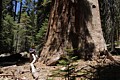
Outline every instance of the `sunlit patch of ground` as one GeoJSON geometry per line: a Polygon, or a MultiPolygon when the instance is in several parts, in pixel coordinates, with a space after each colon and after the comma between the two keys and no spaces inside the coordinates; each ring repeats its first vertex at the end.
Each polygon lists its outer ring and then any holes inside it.
{"type": "MultiPolygon", "coordinates": [[[[102,64],[98,63],[95,61],[89,61],[77,60],[79,61],[74,63],[77,64],[78,68],[77,66],[77,69],[81,69],[82,67],[86,67],[86,69],[88,68],[89,70],[90,68],[89,64],[90,65],[95,67],[91,69],[95,69],[92,71],[96,71],[96,73],[91,75],[94,76],[93,80],[118,80],[120,79],[119,75],[120,77],[120,68],[119,64],[115,64],[109,60],[107,60],[107,62],[102,64]],[[89,66],[87,67],[85,66],[89,66]],[[111,64],[108,64],[109,63],[111,64]],[[112,79],[113,78],[115,79],[112,79]]],[[[13,80],[11,79],[15,80],[13,79],[18,78],[26,80],[34,80],[30,71],[30,64],[28,61],[27,63],[20,65],[14,65],[3,67],[0,68],[0,77],[1,79],[10,78],[7,80],[13,80]],[[1,76],[3,75],[13,75],[11,76],[1,76]]],[[[43,80],[41,79],[43,78],[47,80],[47,78],[51,79],[52,80],[63,80],[66,78],[64,77],[53,77],[55,76],[48,77],[50,74],[51,76],[54,70],[58,70],[64,67],[62,66],[47,66],[39,62],[36,62],[35,64],[36,68],[39,73],[39,80],[43,80]]],[[[116,60],[120,60],[120,56],[113,56],[116,60]]],[[[80,78],[85,78],[83,77],[78,77],[77,80],[80,80],[80,78]]],[[[78,73],[81,74],[82,74],[82,72],[78,73]]],[[[90,80],[89,78],[88,80],[90,80]]]]}

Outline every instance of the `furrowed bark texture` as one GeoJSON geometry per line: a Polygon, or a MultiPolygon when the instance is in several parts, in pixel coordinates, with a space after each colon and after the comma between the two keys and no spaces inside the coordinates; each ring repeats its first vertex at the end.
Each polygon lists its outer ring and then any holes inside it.
{"type": "Polygon", "coordinates": [[[107,50],[103,36],[102,30],[101,28],[100,17],[99,13],[98,0],[52,0],[52,7],[50,15],[49,24],[46,41],[45,45],[41,53],[40,57],[40,61],[43,61],[45,64],[50,65],[54,65],[62,56],[62,55],[66,54],[65,48],[66,49],[72,49],[75,55],[79,56],[79,58],[90,59],[92,59],[95,55],[95,57],[105,50],[107,50]]]}

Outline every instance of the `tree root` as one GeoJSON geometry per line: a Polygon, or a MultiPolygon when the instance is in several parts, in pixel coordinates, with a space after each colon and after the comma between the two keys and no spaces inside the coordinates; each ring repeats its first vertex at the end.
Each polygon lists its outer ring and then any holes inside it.
{"type": "Polygon", "coordinates": [[[107,58],[108,59],[115,62],[115,63],[120,64],[120,62],[114,59],[110,52],[107,51],[109,50],[105,50],[105,54],[107,58]]]}

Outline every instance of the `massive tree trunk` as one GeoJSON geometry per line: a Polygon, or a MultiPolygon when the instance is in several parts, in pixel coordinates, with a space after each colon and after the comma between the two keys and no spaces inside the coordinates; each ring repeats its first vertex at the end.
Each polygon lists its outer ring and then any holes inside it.
{"type": "Polygon", "coordinates": [[[105,53],[107,50],[101,27],[99,11],[98,2],[98,0],[60,0],[52,0],[52,7],[50,15],[48,31],[47,33],[45,46],[44,47],[41,53],[40,57],[40,61],[44,61],[43,62],[48,65],[52,65],[62,57],[62,55],[66,54],[66,53],[65,49],[69,49],[73,50],[74,54],[78,56],[80,58],[87,59],[91,59],[95,57],[101,53],[105,53]]]}

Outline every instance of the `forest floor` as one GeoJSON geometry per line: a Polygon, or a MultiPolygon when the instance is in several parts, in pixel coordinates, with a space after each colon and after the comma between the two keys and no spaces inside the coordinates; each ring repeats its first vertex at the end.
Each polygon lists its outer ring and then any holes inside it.
{"type": "MultiPolygon", "coordinates": [[[[102,75],[101,79],[102,80],[120,80],[120,66],[116,65],[118,66],[114,66],[114,63],[109,60],[106,59],[106,63],[99,63],[95,61],[87,61],[79,60],[73,64],[77,64],[77,68],[75,69],[79,70],[86,67],[87,68],[89,67],[90,69],[90,66],[96,66],[98,67],[94,67],[96,70],[99,66],[100,69],[104,69],[103,68],[107,70],[98,71],[100,72],[99,75],[101,74],[102,75]],[[109,68],[100,66],[97,65],[101,65],[102,64],[106,64],[110,66],[109,68]],[[111,65],[107,63],[112,63],[112,65],[111,65]],[[102,74],[104,73],[104,77],[102,74]],[[112,76],[112,77],[110,76],[111,74],[112,76]],[[106,78],[108,79],[103,79],[106,78]],[[110,79],[113,78],[115,79],[110,79]],[[114,68],[116,69],[113,69],[114,68]],[[108,78],[109,77],[111,78],[108,78]]],[[[30,63],[28,62],[24,63],[26,64],[16,65],[12,65],[8,66],[0,67],[0,80],[34,80],[30,71],[30,63]]],[[[63,78],[59,77],[61,78],[56,77],[51,75],[53,75],[53,71],[55,71],[60,70],[64,68],[64,66],[47,66],[39,62],[36,62],[35,64],[37,71],[39,74],[39,79],[37,80],[65,80],[64,76],[63,78]]],[[[115,59],[120,61],[120,56],[113,56],[115,59]]],[[[82,76],[78,76],[79,77],[81,77],[76,79],[77,80],[81,80],[82,76]]],[[[59,73],[61,72],[57,72],[60,74],[56,74],[56,76],[61,74],[59,73]]],[[[83,77],[86,77],[87,78],[87,76],[83,75],[83,77]]],[[[84,80],[90,80],[89,78],[87,79],[84,80]]],[[[82,72],[78,74],[83,74],[82,72]]],[[[98,79],[94,79],[92,80],[96,80],[98,79]]],[[[63,72],[62,74],[64,74],[63,72]]],[[[99,78],[98,80],[100,80],[99,78]]]]}

